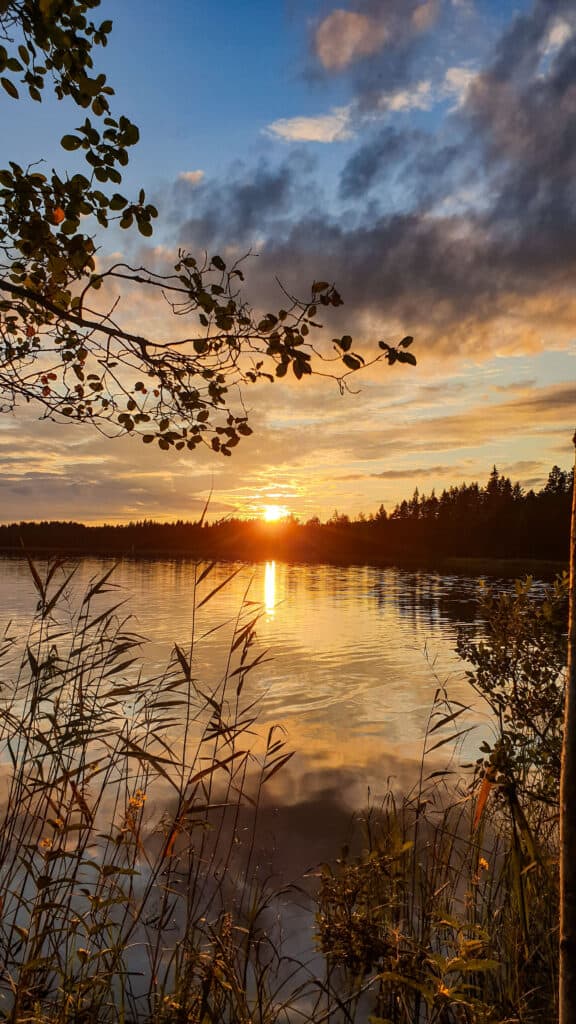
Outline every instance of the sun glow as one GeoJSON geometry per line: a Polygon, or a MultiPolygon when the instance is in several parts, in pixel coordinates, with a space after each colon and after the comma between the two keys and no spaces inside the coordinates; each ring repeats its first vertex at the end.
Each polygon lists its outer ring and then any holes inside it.
{"type": "Polygon", "coordinates": [[[263,506],[263,517],[265,522],[274,522],[288,515],[288,509],[284,506],[273,504],[263,506]]]}

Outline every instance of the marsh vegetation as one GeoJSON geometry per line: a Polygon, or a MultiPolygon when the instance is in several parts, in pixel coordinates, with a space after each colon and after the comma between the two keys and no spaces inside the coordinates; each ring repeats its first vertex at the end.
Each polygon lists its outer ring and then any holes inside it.
{"type": "Polygon", "coordinates": [[[566,583],[535,593],[527,581],[510,593],[485,595],[483,637],[463,636],[460,653],[466,658],[471,681],[492,709],[497,732],[466,768],[459,765],[458,738],[466,728],[466,706],[438,687],[430,712],[417,784],[409,794],[394,792],[358,811],[349,845],[288,893],[272,889],[257,864],[258,814],[268,787],[291,759],[284,733],[258,724],[258,710],[244,683],[266,656],[255,640],[259,609],[247,602],[237,611],[222,679],[208,688],[197,677],[195,615],[210,606],[222,584],[210,564],[196,566],[191,636],[186,648],[176,645],[165,671],[148,676],[140,658],[140,641],[109,571],[94,580],[82,598],[70,599],[71,575],[55,562],[43,574],[30,564],[39,606],[26,637],[7,627],[1,645],[2,828],[0,838],[0,1018],[15,1022],[274,1022],[279,1021],[456,1024],[523,1024],[554,1020],[557,959],[557,790],[565,639],[566,583]],[[300,907],[298,943],[288,937],[283,914],[292,904],[300,907]],[[438,752],[446,754],[445,770],[429,770],[438,752]]]}

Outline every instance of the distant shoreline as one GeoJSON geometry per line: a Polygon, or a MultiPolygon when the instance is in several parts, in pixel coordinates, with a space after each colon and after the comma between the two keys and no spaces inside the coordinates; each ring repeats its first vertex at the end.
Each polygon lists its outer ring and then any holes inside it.
{"type": "Polygon", "coordinates": [[[397,506],[389,517],[382,504],[375,514],[361,514],[354,520],[336,511],[324,524],[316,516],[303,523],[292,515],[272,520],[229,517],[215,522],[178,520],[166,523],[148,519],[121,524],[88,525],[72,521],[23,521],[0,525],[0,551],[59,555],[183,559],[253,563],[275,560],[295,564],[370,565],[459,574],[516,577],[527,575],[550,577],[568,565],[573,476],[554,466],[542,491],[524,493],[522,488],[493,468],[485,487],[464,484],[427,496],[415,490],[412,499],[397,506]]]}
{"type": "Polygon", "coordinates": [[[0,555],[21,558],[25,556],[47,558],[52,557],[114,559],[142,561],[150,560],[239,562],[247,564],[264,563],[272,560],[292,564],[312,565],[359,566],[397,569],[407,571],[439,572],[445,575],[486,576],[514,579],[529,576],[544,579],[552,578],[568,568],[567,562],[561,560],[511,557],[453,556],[424,556],[420,554],[396,556],[348,557],[303,557],[301,553],[291,554],[287,552],[248,555],[245,551],[241,553],[219,553],[213,550],[205,552],[169,549],[128,549],[92,550],[87,547],[61,547],[45,544],[22,548],[0,545],[0,555]]]}

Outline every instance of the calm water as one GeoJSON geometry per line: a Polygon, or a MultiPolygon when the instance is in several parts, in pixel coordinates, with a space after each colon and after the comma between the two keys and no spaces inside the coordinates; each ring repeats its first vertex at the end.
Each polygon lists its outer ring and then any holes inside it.
{"type": "MultiPolygon", "coordinates": [[[[416,781],[426,725],[437,686],[445,683],[452,698],[468,703],[472,697],[463,666],[453,651],[459,628],[473,629],[478,580],[368,567],[307,566],[279,564],[217,565],[193,596],[199,568],[190,563],[166,560],[123,561],[112,576],[115,589],[98,600],[109,605],[126,598],[125,612],[134,616],[132,628],[147,638],[141,652],[144,671],[153,676],[168,662],[174,642],[188,649],[194,620],[194,674],[205,692],[217,687],[224,674],[236,622],[259,613],[254,655],[269,650],[270,658],[249,674],[244,693],[247,700],[257,699],[264,734],[272,722],[283,726],[288,744],[297,754],[267,784],[256,817],[248,804],[223,839],[233,849],[229,899],[241,902],[245,877],[277,888],[266,926],[277,930],[285,954],[307,963],[312,973],[322,969],[313,939],[313,907],[304,896],[306,886],[313,888],[318,864],[338,857],[342,843],[357,839],[351,825],[353,814],[369,801],[375,807],[390,786],[406,793],[416,781]],[[202,599],[214,589],[213,598],[201,606],[202,599]]],[[[25,634],[38,599],[25,560],[0,556],[0,630],[11,619],[11,633],[25,634]]],[[[66,600],[73,608],[89,583],[113,565],[110,560],[80,560],[66,600]]],[[[475,756],[486,726],[477,710],[471,719],[479,723],[454,756],[454,764],[475,756]]],[[[162,814],[171,795],[160,787],[148,794],[152,822],[162,814]]],[[[452,744],[438,750],[427,768],[445,767],[452,744]]],[[[138,944],[134,943],[135,971],[143,969],[138,944]]],[[[435,731],[432,743],[443,735],[435,731]]]]}
{"type": "MultiPolygon", "coordinates": [[[[296,756],[274,780],[274,799],[283,806],[332,795],[339,805],[351,807],[366,799],[368,785],[374,795],[384,791],[389,777],[403,789],[413,780],[432,699],[439,682],[447,685],[451,697],[468,702],[471,698],[462,663],[453,652],[458,628],[471,628],[478,580],[371,567],[310,566],[267,563],[248,566],[218,564],[200,589],[197,601],[235,574],[196,615],[195,674],[205,688],[216,685],[224,671],[234,624],[241,611],[248,615],[260,609],[255,653],[269,649],[270,659],[250,674],[246,695],[259,697],[261,722],[282,724],[296,756]]],[[[167,662],[174,640],[184,648],[189,647],[193,617],[194,565],[188,561],[121,561],[112,577],[119,591],[106,597],[108,602],[125,596],[136,630],[148,639],[142,649],[143,664],[154,671],[167,662]]],[[[0,558],[0,623],[11,619],[13,627],[25,629],[35,604],[35,591],[24,559],[0,558]]],[[[86,558],[79,563],[70,598],[114,563],[86,558]]],[[[478,731],[466,739],[464,756],[473,756],[480,740],[478,731]]]]}

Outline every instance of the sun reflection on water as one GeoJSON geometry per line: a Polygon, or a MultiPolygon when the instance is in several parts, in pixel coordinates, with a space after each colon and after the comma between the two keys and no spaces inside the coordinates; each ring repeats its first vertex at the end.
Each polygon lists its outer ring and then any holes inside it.
{"type": "Polygon", "coordinates": [[[264,605],[267,614],[273,616],[275,612],[276,600],[276,562],[266,562],[265,568],[264,583],[264,605]]]}

